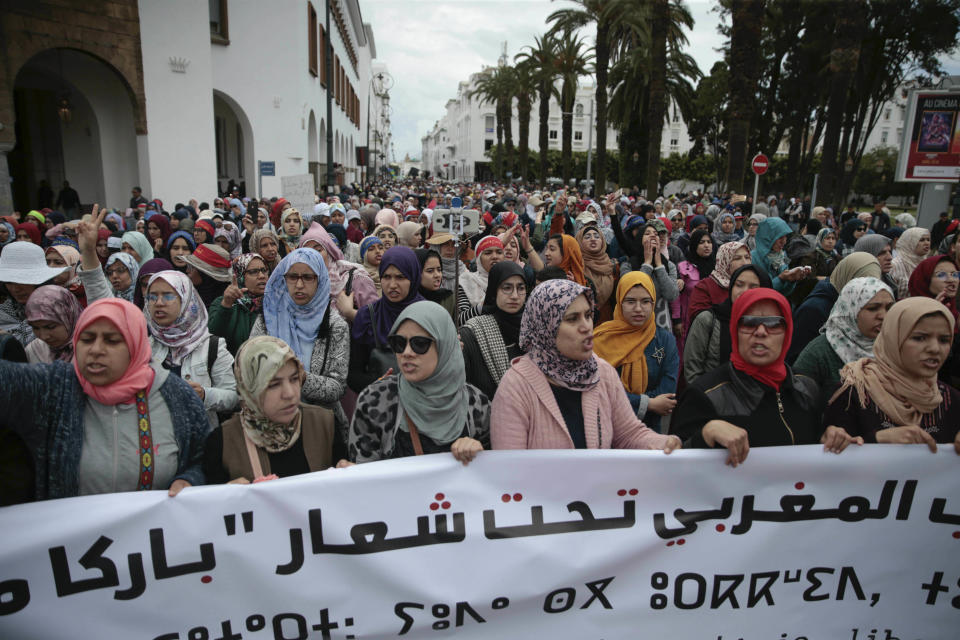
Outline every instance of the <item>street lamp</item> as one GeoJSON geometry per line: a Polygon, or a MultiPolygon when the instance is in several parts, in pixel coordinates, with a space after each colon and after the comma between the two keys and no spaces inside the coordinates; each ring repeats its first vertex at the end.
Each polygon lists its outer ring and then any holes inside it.
{"type": "Polygon", "coordinates": [[[371,77],[368,94],[367,109],[367,133],[366,137],[367,155],[366,170],[369,175],[371,158],[370,149],[370,134],[371,120],[370,116],[371,94],[381,99],[381,104],[380,117],[383,113],[384,107],[389,108],[389,91],[393,86],[394,80],[392,76],[384,70],[371,77]]]}

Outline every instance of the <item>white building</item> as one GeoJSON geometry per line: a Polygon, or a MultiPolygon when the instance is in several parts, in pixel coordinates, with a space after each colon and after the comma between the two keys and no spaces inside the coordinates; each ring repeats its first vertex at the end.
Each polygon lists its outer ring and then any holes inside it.
{"type": "MultiPolygon", "coordinates": [[[[84,0],[35,0],[0,18],[0,35],[5,39],[10,75],[0,78],[0,209],[36,207],[37,184],[45,178],[56,190],[65,178],[78,191],[85,207],[95,202],[125,208],[133,186],[140,185],[145,196],[163,198],[166,208],[193,197],[209,201],[230,183],[241,185],[246,195],[258,195],[258,161],[275,162],[274,176],[262,178],[263,195],[281,195],[281,176],[313,173],[317,188],[326,183],[327,161],[333,161],[337,184],[365,179],[361,151],[367,140],[367,106],[375,48],[371,26],[363,22],[359,0],[330,0],[331,19],[329,34],[325,28],[326,0],[110,0],[94,7],[84,0]],[[8,154],[14,196],[4,201],[8,154]],[[328,77],[325,64],[328,38],[333,43],[332,74],[328,77]],[[326,103],[328,87],[333,95],[332,117],[328,117],[326,103]],[[332,158],[327,155],[327,133],[332,134],[332,158]],[[66,114],[55,108],[66,100],[66,114]]],[[[390,136],[378,119],[378,136],[390,136]]]]}
{"type": "MultiPolygon", "coordinates": [[[[472,74],[468,81],[459,83],[456,97],[449,100],[445,105],[446,113],[421,140],[421,170],[452,180],[481,180],[490,175],[489,159],[484,152],[496,144],[495,105],[470,96],[483,72],[472,74]]],[[[574,106],[572,151],[586,151],[592,123],[591,114],[596,88],[591,83],[578,86],[574,106]]],[[[669,110],[669,123],[665,124],[661,144],[661,154],[666,157],[672,153],[686,153],[693,145],[679,112],[672,105],[669,110]]],[[[551,99],[548,126],[549,149],[561,150],[562,110],[556,99],[551,99]]],[[[531,151],[539,151],[539,100],[535,97],[532,109],[528,143],[531,151]]],[[[607,149],[618,150],[618,133],[614,128],[607,128],[607,149]]],[[[519,124],[515,100],[513,106],[512,130],[515,147],[519,142],[519,124]]],[[[596,151],[596,141],[594,137],[592,147],[596,151]]]]}

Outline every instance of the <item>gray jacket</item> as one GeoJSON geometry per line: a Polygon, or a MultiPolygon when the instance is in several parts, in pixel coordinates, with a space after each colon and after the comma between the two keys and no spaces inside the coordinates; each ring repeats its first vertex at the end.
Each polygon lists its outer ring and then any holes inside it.
{"type": "Polygon", "coordinates": [[[692,382],[701,375],[715,368],[721,364],[720,344],[722,322],[717,322],[713,310],[707,309],[698,314],[694,319],[687,334],[683,354],[684,376],[687,382],[692,382]]]}

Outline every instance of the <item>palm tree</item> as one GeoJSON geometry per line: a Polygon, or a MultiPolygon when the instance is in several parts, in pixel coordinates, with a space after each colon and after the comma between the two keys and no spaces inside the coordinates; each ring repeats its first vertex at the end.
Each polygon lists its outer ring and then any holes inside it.
{"type": "Polygon", "coordinates": [[[550,33],[577,30],[594,23],[596,31],[594,46],[596,87],[595,95],[596,107],[596,124],[597,168],[595,182],[601,190],[605,188],[606,180],[606,149],[608,86],[608,75],[611,47],[611,35],[617,12],[608,10],[615,3],[608,0],[573,0],[579,7],[563,9],[554,12],[547,18],[548,22],[554,23],[550,33]]]}
{"type": "Polygon", "coordinates": [[[548,171],[548,159],[549,103],[550,97],[558,95],[554,86],[554,81],[556,74],[553,64],[554,52],[556,48],[556,40],[550,33],[543,36],[535,38],[535,45],[524,47],[530,51],[522,51],[515,58],[520,64],[528,64],[534,77],[539,98],[538,117],[539,174],[538,181],[541,185],[545,185],[548,171]]]}
{"type": "Polygon", "coordinates": [[[515,65],[513,83],[515,95],[517,99],[518,129],[519,145],[518,175],[529,181],[529,130],[533,99],[533,95],[538,83],[535,68],[528,60],[515,65]]]}
{"type": "Polygon", "coordinates": [[[504,172],[512,169],[513,142],[512,137],[512,100],[513,94],[512,67],[506,66],[500,66],[492,68],[487,68],[479,75],[475,88],[467,94],[472,98],[476,97],[480,98],[481,103],[488,102],[494,104],[498,152],[493,158],[500,158],[499,162],[495,162],[494,173],[496,177],[501,178],[504,172]]]}
{"type": "Polygon", "coordinates": [[[586,52],[583,40],[571,31],[565,31],[559,38],[553,61],[555,71],[561,80],[560,103],[562,118],[562,179],[566,185],[571,176],[572,152],[572,133],[573,111],[579,77],[590,72],[590,65],[593,55],[586,52]]]}
{"type": "Polygon", "coordinates": [[[728,189],[742,193],[746,168],[751,120],[753,116],[759,72],[759,62],[756,46],[761,38],[766,0],[744,0],[731,3],[731,28],[729,76],[729,85],[728,162],[726,182],[728,189]]]}

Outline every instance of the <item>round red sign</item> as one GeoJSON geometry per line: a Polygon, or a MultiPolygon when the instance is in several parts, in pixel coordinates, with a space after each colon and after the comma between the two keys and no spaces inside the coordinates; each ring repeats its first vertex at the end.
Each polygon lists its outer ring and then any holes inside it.
{"type": "Polygon", "coordinates": [[[769,170],[769,160],[763,153],[758,153],[752,160],[752,170],[757,175],[763,175],[769,170]]]}

